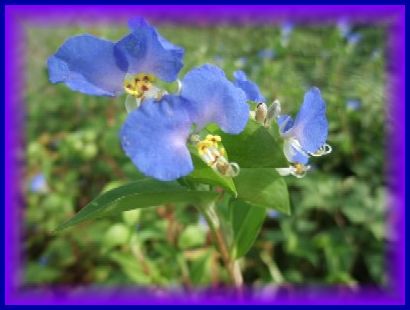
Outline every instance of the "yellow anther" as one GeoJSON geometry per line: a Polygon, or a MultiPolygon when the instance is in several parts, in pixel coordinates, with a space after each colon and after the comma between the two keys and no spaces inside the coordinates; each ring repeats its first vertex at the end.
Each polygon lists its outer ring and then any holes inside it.
{"type": "Polygon", "coordinates": [[[295,168],[295,172],[298,174],[300,174],[304,172],[304,166],[302,164],[298,163],[297,162],[294,166],[295,168]]]}
{"type": "Polygon", "coordinates": [[[209,149],[209,148],[213,146],[212,142],[205,140],[201,140],[203,141],[199,141],[196,146],[197,146],[198,153],[201,155],[205,154],[209,149]]]}
{"type": "Polygon", "coordinates": [[[220,136],[216,135],[207,135],[205,140],[207,140],[211,142],[216,143],[221,142],[221,140],[222,140],[220,136]]]}
{"type": "Polygon", "coordinates": [[[152,87],[152,83],[155,81],[155,77],[151,75],[142,73],[134,75],[127,75],[125,79],[124,80],[124,89],[127,93],[136,97],[136,98],[140,98],[143,97],[144,93],[148,91],[152,87]]]}

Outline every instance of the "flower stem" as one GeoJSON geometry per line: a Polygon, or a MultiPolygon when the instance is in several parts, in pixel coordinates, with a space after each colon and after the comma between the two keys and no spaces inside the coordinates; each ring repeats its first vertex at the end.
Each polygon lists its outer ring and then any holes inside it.
{"type": "Polygon", "coordinates": [[[199,209],[203,214],[207,222],[212,234],[216,247],[220,254],[223,262],[227,270],[229,276],[232,283],[239,292],[242,288],[243,282],[242,274],[238,263],[230,254],[228,246],[220,225],[219,219],[217,214],[214,209],[214,204],[206,205],[199,206],[199,209]]]}

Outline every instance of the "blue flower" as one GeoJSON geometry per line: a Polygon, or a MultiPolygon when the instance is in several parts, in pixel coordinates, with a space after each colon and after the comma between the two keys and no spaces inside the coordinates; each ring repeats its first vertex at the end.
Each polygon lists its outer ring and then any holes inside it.
{"type": "Polygon", "coordinates": [[[182,61],[184,53],[183,49],[174,45],[165,39],[151,26],[142,18],[135,18],[128,23],[132,32],[117,42],[112,42],[87,34],[75,36],[68,39],[48,61],[49,76],[51,83],[64,83],[72,90],[91,95],[106,96],[117,96],[125,91],[137,97],[142,95],[151,85],[155,78],[168,82],[174,81],[183,65],[182,61]]]}
{"type": "Polygon", "coordinates": [[[310,156],[320,156],[330,152],[330,147],[326,143],[328,132],[328,124],[326,116],[326,107],[318,88],[314,87],[305,92],[304,101],[295,119],[288,115],[281,115],[277,117],[280,134],[285,139],[284,144],[284,153],[289,162],[305,166],[308,162],[310,156]]]}
{"type": "Polygon", "coordinates": [[[216,146],[219,141],[217,136],[209,136],[202,141],[191,139],[194,125],[196,134],[209,123],[217,123],[225,133],[237,134],[242,131],[245,127],[249,117],[249,110],[244,92],[227,80],[223,71],[214,65],[205,65],[188,72],[182,82],[182,88],[179,96],[173,95],[165,95],[158,100],[150,99],[144,101],[140,108],[132,111],[128,116],[120,132],[122,147],[139,170],[146,175],[165,181],[170,181],[189,174],[194,169],[187,143],[191,142],[196,144],[199,153],[206,163],[221,172],[225,172],[232,168],[223,156],[223,152],[216,146]]]}
{"type": "Polygon", "coordinates": [[[294,24],[291,22],[287,21],[281,24],[281,42],[282,46],[286,47],[288,45],[290,37],[292,33],[294,28],[294,24]]]}
{"type": "Polygon", "coordinates": [[[352,27],[350,23],[347,19],[343,18],[344,19],[340,19],[337,24],[337,27],[341,36],[344,38],[346,38],[351,31],[352,27]]]}
{"type": "Polygon", "coordinates": [[[262,59],[267,59],[271,60],[275,58],[276,54],[274,50],[270,48],[265,48],[267,49],[263,49],[258,52],[258,57],[262,59]]]}
{"type": "Polygon", "coordinates": [[[249,80],[244,72],[240,70],[234,72],[234,75],[233,73],[235,79],[234,84],[245,92],[247,99],[252,101],[259,102],[265,102],[265,98],[264,97],[261,93],[258,86],[253,81],[249,80]]]}
{"type": "Polygon", "coordinates": [[[362,103],[361,103],[360,99],[350,99],[346,101],[346,107],[348,110],[355,111],[361,108],[362,103]]]}
{"type": "Polygon", "coordinates": [[[348,43],[350,46],[354,46],[358,44],[362,39],[362,34],[358,33],[349,33],[346,38],[348,43]]]}
{"type": "Polygon", "coordinates": [[[31,189],[29,190],[35,193],[46,193],[48,190],[48,185],[45,177],[44,174],[40,173],[38,174],[37,174],[31,179],[29,188],[31,189]]]}

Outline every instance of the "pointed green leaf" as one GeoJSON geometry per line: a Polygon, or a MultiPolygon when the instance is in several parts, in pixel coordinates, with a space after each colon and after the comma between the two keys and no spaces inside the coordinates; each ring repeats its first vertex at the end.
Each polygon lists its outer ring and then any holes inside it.
{"type": "Polygon", "coordinates": [[[219,130],[213,133],[220,135],[222,138],[222,143],[226,150],[229,158],[229,161],[238,163],[241,168],[272,168],[287,167],[288,163],[283,154],[282,146],[282,142],[275,137],[273,128],[268,129],[261,125],[250,119],[244,131],[237,135],[226,134],[219,130]]]}
{"type": "Polygon", "coordinates": [[[241,168],[240,173],[237,177],[234,178],[235,185],[238,193],[238,198],[252,205],[267,208],[271,208],[289,215],[290,213],[289,197],[286,183],[283,178],[279,176],[275,169],[269,168],[241,168]]]}
{"type": "Polygon", "coordinates": [[[256,239],[266,216],[266,209],[259,207],[253,206],[240,200],[232,200],[230,206],[234,239],[232,246],[232,255],[236,258],[243,256],[249,251],[256,239]]]}
{"type": "Polygon", "coordinates": [[[162,182],[150,179],[143,179],[108,191],[103,193],[83,208],[72,218],[58,227],[57,230],[58,231],[85,221],[134,209],[161,205],[168,203],[208,203],[215,199],[218,194],[214,192],[191,190],[179,185],[175,182],[162,182]]]}

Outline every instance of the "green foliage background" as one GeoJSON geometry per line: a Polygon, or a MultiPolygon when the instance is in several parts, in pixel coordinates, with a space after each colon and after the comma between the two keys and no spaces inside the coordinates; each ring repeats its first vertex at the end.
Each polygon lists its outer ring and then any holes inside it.
{"type": "MultiPolygon", "coordinates": [[[[326,102],[330,127],[328,143],[334,148],[331,155],[312,159],[313,170],[303,180],[287,176],[293,215],[272,215],[266,219],[254,246],[240,262],[247,285],[315,283],[324,284],[386,284],[386,268],[384,264],[384,251],[389,239],[385,226],[387,218],[385,207],[386,182],[383,176],[385,143],[384,136],[386,118],[385,29],[376,27],[357,27],[353,30],[362,35],[362,40],[356,44],[347,43],[334,25],[320,26],[296,25],[286,47],[281,40],[280,27],[186,27],[163,25],[158,28],[163,36],[186,49],[185,66],[180,76],[193,67],[209,62],[221,66],[230,78],[235,70],[242,69],[258,84],[269,101],[279,98],[284,113],[295,114],[302,101],[304,92],[310,85],[319,87],[326,102]],[[361,106],[354,110],[347,105],[348,99],[360,99],[361,106]],[[260,50],[274,50],[274,57],[260,58],[260,50]]],[[[106,285],[131,284],[145,286],[217,286],[227,281],[227,276],[215,255],[207,228],[192,206],[172,205],[127,212],[122,215],[86,223],[56,235],[52,234],[53,229],[73,215],[103,190],[142,177],[121,150],[117,133],[126,115],[124,105],[125,97],[115,99],[92,97],[73,92],[63,85],[51,85],[48,81],[46,60],[69,36],[86,32],[116,41],[128,31],[123,27],[81,27],[27,28],[27,40],[25,81],[26,129],[26,207],[24,216],[23,249],[25,257],[24,283],[28,285],[66,284],[75,286],[100,283],[106,285]],[[32,177],[40,173],[44,174],[48,186],[42,193],[29,190],[32,177]]],[[[258,195],[258,188],[250,188],[254,195],[258,195]]]]}

